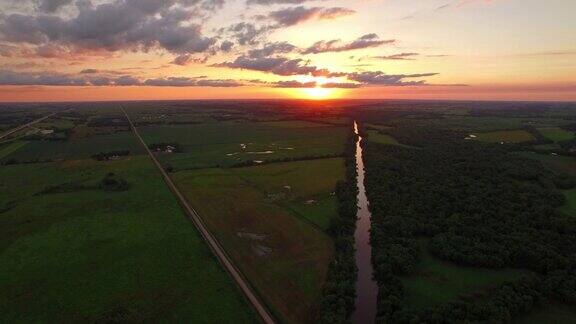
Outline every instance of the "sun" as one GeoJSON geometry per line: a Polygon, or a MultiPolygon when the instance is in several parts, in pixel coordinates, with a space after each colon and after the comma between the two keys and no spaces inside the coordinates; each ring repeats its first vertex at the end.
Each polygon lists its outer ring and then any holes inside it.
{"type": "Polygon", "coordinates": [[[302,89],[305,95],[310,99],[318,100],[327,99],[333,97],[334,91],[334,89],[318,87],[313,87],[315,88],[306,88],[302,89]]]}

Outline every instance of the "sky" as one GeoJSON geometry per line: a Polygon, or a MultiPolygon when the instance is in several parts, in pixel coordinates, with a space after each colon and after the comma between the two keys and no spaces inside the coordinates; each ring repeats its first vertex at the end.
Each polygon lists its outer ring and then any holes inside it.
{"type": "Polygon", "coordinates": [[[576,1],[571,0],[57,0],[0,0],[0,101],[84,101],[107,100],[204,99],[259,99],[282,98],[322,99],[441,99],[464,100],[543,100],[576,101],[576,1]]]}

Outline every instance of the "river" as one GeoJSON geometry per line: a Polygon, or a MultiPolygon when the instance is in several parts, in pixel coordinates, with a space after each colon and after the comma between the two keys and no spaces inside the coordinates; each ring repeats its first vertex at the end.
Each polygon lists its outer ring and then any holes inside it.
{"type": "MultiPolygon", "coordinates": [[[[358,268],[358,276],[356,286],[356,291],[355,310],[352,316],[352,322],[356,324],[374,323],[376,317],[378,286],[375,280],[373,280],[373,269],[371,261],[370,229],[371,225],[371,214],[368,208],[368,201],[366,195],[364,183],[365,173],[363,159],[363,153],[361,145],[362,137],[358,136],[356,147],[356,165],[358,173],[357,180],[357,185],[359,190],[358,197],[358,210],[357,214],[358,218],[354,235],[355,239],[355,246],[356,250],[355,255],[356,264],[358,268]]],[[[358,134],[358,126],[355,121],[354,126],[355,133],[358,134]]]]}

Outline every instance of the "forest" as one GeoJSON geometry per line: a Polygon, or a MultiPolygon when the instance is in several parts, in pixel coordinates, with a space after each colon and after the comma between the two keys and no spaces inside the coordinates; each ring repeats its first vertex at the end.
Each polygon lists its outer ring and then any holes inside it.
{"type": "Polygon", "coordinates": [[[405,126],[386,131],[402,143],[410,145],[414,148],[380,144],[368,141],[364,143],[366,174],[366,188],[372,214],[372,229],[371,236],[375,276],[380,287],[378,302],[378,323],[412,323],[419,322],[442,323],[474,321],[506,322],[551,300],[576,306],[576,219],[555,211],[566,200],[559,190],[574,187],[574,180],[565,175],[556,175],[535,161],[513,154],[511,146],[465,141],[458,131],[430,127],[426,128],[405,126]],[[427,249],[436,257],[459,265],[495,269],[509,268],[526,269],[528,274],[519,280],[505,283],[489,292],[489,298],[459,300],[417,312],[404,307],[405,292],[401,278],[414,272],[421,257],[418,240],[422,238],[429,239],[427,249]]]}

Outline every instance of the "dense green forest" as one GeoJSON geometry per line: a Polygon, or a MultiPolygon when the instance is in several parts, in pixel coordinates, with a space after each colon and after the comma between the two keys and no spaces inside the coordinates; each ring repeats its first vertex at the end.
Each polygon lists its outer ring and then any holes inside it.
{"type": "Polygon", "coordinates": [[[576,219],[556,211],[566,200],[559,190],[575,187],[573,179],[552,173],[537,162],[513,154],[508,146],[463,140],[463,134],[457,131],[431,127],[403,126],[385,131],[402,143],[413,147],[385,145],[368,141],[363,142],[366,171],[366,187],[372,213],[372,239],[375,275],[380,287],[378,302],[378,323],[443,323],[473,321],[506,322],[549,301],[576,305],[576,219]],[[414,272],[422,253],[417,242],[424,238],[428,239],[427,250],[435,256],[458,265],[494,269],[513,268],[526,270],[526,275],[518,280],[507,282],[490,290],[488,296],[455,301],[417,311],[405,307],[405,290],[401,278],[414,272]]]}

